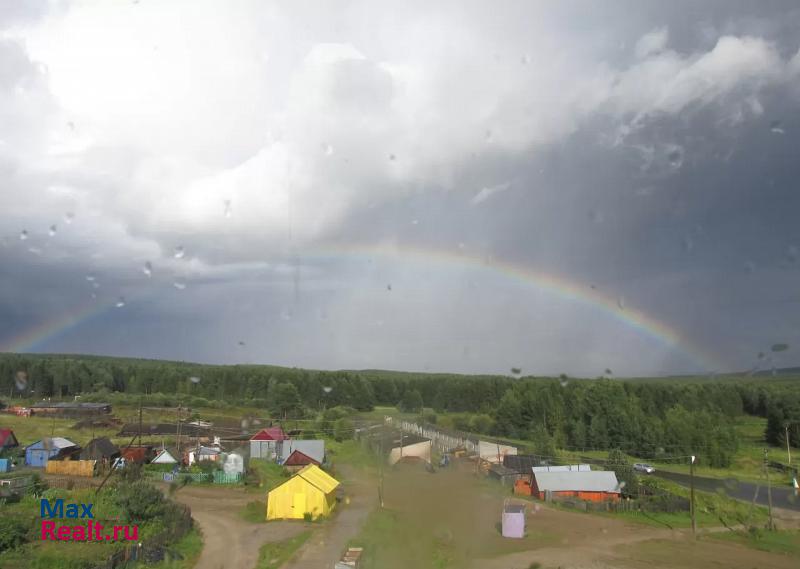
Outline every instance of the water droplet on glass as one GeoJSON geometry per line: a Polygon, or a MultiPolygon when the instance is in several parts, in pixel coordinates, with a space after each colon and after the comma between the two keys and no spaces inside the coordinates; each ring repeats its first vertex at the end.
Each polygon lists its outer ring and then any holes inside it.
{"type": "Polygon", "coordinates": [[[43,252],[41,248],[35,247],[29,247],[28,250],[31,253],[37,255],[41,255],[42,253],[43,252]]]}
{"type": "Polygon", "coordinates": [[[238,345],[241,347],[245,346],[246,344],[244,341],[240,340],[239,342],[238,340],[238,345]]]}
{"type": "Polygon", "coordinates": [[[613,371],[609,368],[606,368],[604,371],[605,375],[613,375],[613,371]]]}
{"type": "Polygon", "coordinates": [[[787,250],[787,258],[792,262],[796,262],[800,256],[800,251],[795,245],[790,245],[787,250]]]}
{"type": "Polygon", "coordinates": [[[485,142],[488,144],[492,143],[493,139],[493,134],[491,130],[486,130],[484,137],[485,142]]]}
{"type": "Polygon", "coordinates": [[[151,262],[147,261],[143,264],[142,271],[143,272],[145,276],[150,277],[152,276],[152,270],[153,268],[151,262]]]}
{"type": "Polygon", "coordinates": [[[90,297],[93,299],[97,299],[97,293],[93,292],[91,292],[90,297]]]}
{"type": "Polygon", "coordinates": [[[771,346],[771,351],[774,352],[781,352],[785,351],[789,349],[789,345],[785,343],[776,343],[771,346]]]}
{"type": "Polygon", "coordinates": [[[517,376],[521,374],[522,371],[521,368],[513,367],[510,370],[512,374],[513,375],[517,376]]]}
{"type": "Polygon", "coordinates": [[[191,383],[196,384],[200,383],[201,379],[199,377],[193,376],[189,378],[189,379],[191,383]]]}
{"type": "Polygon", "coordinates": [[[292,312],[288,309],[284,309],[283,311],[282,309],[280,316],[282,320],[287,321],[291,320],[292,316],[292,312]]]}
{"type": "Polygon", "coordinates": [[[591,210],[589,213],[589,218],[593,223],[598,224],[602,223],[604,220],[604,216],[602,211],[598,210],[591,210]]]}
{"type": "Polygon", "coordinates": [[[331,386],[323,386],[323,391],[327,394],[331,393],[333,389],[331,386]]]}
{"type": "Polygon", "coordinates": [[[692,252],[692,251],[694,247],[694,243],[691,237],[690,236],[686,236],[683,240],[683,249],[688,253],[692,252]]]}
{"type": "Polygon", "coordinates": [[[387,287],[387,291],[392,291],[392,287],[391,283],[388,283],[386,289],[387,287]]]}
{"type": "Polygon", "coordinates": [[[230,201],[229,199],[224,201],[224,217],[229,218],[231,217],[232,213],[231,199],[230,201]]]}
{"type": "Polygon", "coordinates": [[[770,131],[774,134],[785,134],[785,131],[780,121],[776,120],[772,120],[770,124],[770,131]]]}
{"type": "Polygon", "coordinates": [[[760,360],[764,358],[765,356],[766,355],[762,352],[760,352],[757,354],[757,358],[760,360]]]}
{"type": "Polygon", "coordinates": [[[122,296],[120,296],[117,300],[116,304],[114,305],[118,308],[121,308],[125,306],[126,305],[126,301],[124,297],[122,296]]]}
{"type": "Polygon", "coordinates": [[[679,148],[673,148],[668,152],[667,157],[670,166],[676,169],[681,167],[683,160],[683,151],[679,148]]]}
{"type": "Polygon", "coordinates": [[[391,161],[395,161],[396,159],[396,155],[394,154],[389,154],[389,160],[391,161]]]}
{"type": "Polygon", "coordinates": [[[28,382],[28,377],[27,372],[21,370],[16,372],[15,377],[15,386],[18,391],[23,391],[27,388],[28,382]]]}
{"type": "Polygon", "coordinates": [[[100,283],[96,281],[94,281],[91,283],[93,288],[96,289],[100,288],[100,283]]]}
{"type": "Polygon", "coordinates": [[[179,245],[174,248],[173,258],[177,259],[182,259],[185,255],[185,251],[183,246],[179,245]]]}
{"type": "Polygon", "coordinates": [[[413,219],[411,222],[412,225],[418,225],[419,221],[417,219],[413,219]]]}
{"type": "Polygon", "coordinates": [[[28,231],[23,229],[20,233],[19,235],[19,239],[22,240],[27,240],[28,238],[28,231]]]}
{"type": "Polygon", "coordinates": [[[625,301],[624,297],[620,296],[617,300],[617,306],[620,308],[618,309],[624,310],[625,306],[625,301]]]}
{"type": "Polygon", "coordinates": [[[73,212],[67,212],[64,216],[64,220],[66,224],[71,224],[74,219],[75,215],[73,212]]]}
{"type": "Polygon", "coordinates": [[[50,237],[54,237],[56,235],[57,231],[57,226],[54,224],[49,227],[48,234],[50,237]]]}
{"type": "Polygon", "coordinates": [[[562,387],[566,387],[568,384],[568,379],[562,377],[559,382],[561,386],[562,387]]]}
{"type": "Polygon", "coordinates": [[[324,153],[326,156],[330,156],[333,154],[334,150],[331,144],[323,144],[322,148],[324,153]]]}
{"type": "Polygon", "coordinates": [[[185,290],[187,286],[186,282],[182,280],[178,279],[173,282],[173,285],[175,289],[180,290],[185,290]]]}
{"type": "Polygon", "coordinates": [[[90,273],[86,275],[85,279],[90,282],[94,282],[96,279],[95,275],[91,273],[90,273]]]}
{"type": "Polygon", "coordinates": [[[744,269],[745,273],[750,274],[754,273],[755,269],[756,268],[754,263],[750,261],[749,261],[744,264],[744,269]]]}
{"type": "Polygon", "coordinates": [[[521,58],[521,63],[524,65],[528,65],[531,61],[531,59],[529,55],[528,54],[524,54],[521,58]]]}

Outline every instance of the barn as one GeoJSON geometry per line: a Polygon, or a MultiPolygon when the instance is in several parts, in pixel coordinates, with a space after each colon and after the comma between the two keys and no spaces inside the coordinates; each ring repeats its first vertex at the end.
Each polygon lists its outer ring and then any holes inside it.
{"type": "Polygon", "coordinates": [[[339,482],[314,464],[305,467],[285,482],[268,493],[267,499],[266,520],[285,519],[304,519],[308,514],[313,519],[330,515],[336,504],[336,490],[339,486],[339,482]]]}
{"type": "Polygon", "coordinates": [[[28,446],[25,452],[25,462],[28,466],[45,468],[49,460],[69,457],[76,455],[80,452],[80,447],[76,444],[69,440],[61,437],[47,437],[28,446]]]}
{"type": "Polygon", "coordinates": [[[572,497],[587,501],[597,502],[608,501],[618,501],[620,497],[620,486],[613,471],[582,471],[572,471],[538,472],[533,473],[531,483],[531,495],[540,499],[564,498],[572,497]]]}
{"type": "Polygon", "coordinates": [[[290,439],[283,443],[279,459],[279,463],[284,464],[295,451],[298,451],[310,458],[317,464],[322,464],[325,460],[325,440],[306,440],[290,439]]]}
{"type": "Polygon", "coordinates": [[[285,433],[282,428],[278,426],[274,426],[260,430],[250,440],[250,454],[251,458],[259,458],[273,460],[281,456],[283,442],[289,438],[285,433]]]}

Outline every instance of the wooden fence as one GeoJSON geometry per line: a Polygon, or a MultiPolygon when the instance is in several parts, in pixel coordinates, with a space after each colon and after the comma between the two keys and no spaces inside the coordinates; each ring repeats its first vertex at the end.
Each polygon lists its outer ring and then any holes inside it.
{"type": "Polygon", "coordinates": [[[74,476],[91,477],[95,475],[96,460],[48,460],[45,470],[47,474],[74,476]]]}

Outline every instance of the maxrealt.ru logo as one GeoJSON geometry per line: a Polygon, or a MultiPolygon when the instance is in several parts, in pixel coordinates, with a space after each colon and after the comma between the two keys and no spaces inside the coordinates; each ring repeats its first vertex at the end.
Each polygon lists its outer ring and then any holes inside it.
{"type": "Polygon", "coordinates": [[[94,519],[93,504],[75,503],[65,503],[63,499],[58,499],[51,503],[48,499],[42,499],[40,503],[40,515],[42,519],[41,540],[64,541],[107,541],[126,540],[133,541],[138,540],[138,526],[122,525],[109,526],[110,533],[102,533],[106,527],[94,519]],[[69,525],[63,524],[57,527],[57,523],[53,519],[87,520],[84,524],[69,525]]]}

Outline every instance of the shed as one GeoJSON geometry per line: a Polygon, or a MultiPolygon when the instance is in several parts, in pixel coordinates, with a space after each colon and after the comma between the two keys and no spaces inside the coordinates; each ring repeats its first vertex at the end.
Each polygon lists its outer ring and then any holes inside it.
{"type": "Polygon", "coordinates": [[[413,435],[403,435],[401,438],[391,450],[389,454],[388,461],[391,466],[401,461],[421,461],[427,463],[431,463],[432,441],[426,438],[413,435]]]}
{"type": "Polygon", "coordinates": [[[615,473],[611,471],[563,471],[559,472],[534,472],[531,484],[531,494],[543,500],[548,495],[554,497],[575,497],[582,500],[599,502],[600,501],[618,501],[620,497],[620,488],[615,473]]]}
{"type": "Polygon", "coordinates": [[[283,465],[293,452],[298,451],[310,458],[317,464],[322,464],[325,460],[325,440],[311,440],[289,439],[282,444],[279,462],[283,465]]]}
{"type": "Polygon", "coordinates": [[[11,459],[5,458],[0,458],[0,473],[6,473],[10,471],[11,469],[11,459]]]}
{"type": "Polygon", "coordinates": [[[19,443],[13,431],[9,428],[2,428],[0,431],[0,450],[18,447],[19,443]]]}
{"type": "Polygon", "coordinates": [[[25,461],[26,465],[34,467],[46,467],[47,462],[51,459],[63,458],[76,454],[80,451],[80,447],[68,439],[61,437],[47,437],[28,446],[25,453],[25,461]]]}
{"type": "Polygon", "coordinates": [[[116,458],[120,456],[120,449],[115,445],[106,437],[100,437],[91,440],[83,449],[80,454],[80,460],[96,460],[102,462],[111,462],[116,458]]]}
{"type": "Polygon", "coordinates": [[[499,481],[502,485],[513,485],[519,476],[517,472],[506,467],[501,464],[492,464],[489,469],[488,472],[489,477],[499,481]]]}
{"type": "Polygon", "coordinates": [[[516,455],[518,451],[516,447],[495,442],[481,440],[478,443],[478,450],[480,459],[490,463],[503,463],[503,457],[510,455],[516,455]]]}
{"type": "Polygon", "coordinates": [[[148,462],[152,456],[153,452],[153,447],[149,445],[145,445],[141,446],[129,446],[121,449],[121,455],[125,460],[126,462],[141,463],[148,462]]]}
{"type": "Polygon", "coordinates": [[[297,449],[284,461],[283,466],[290,471],[298,471],[304,467],[312,464],[320,467],[320,463],[297,449]]]}
{"type": "Polygon", "coordinates": [[[283,442],[289,438],[280,426],[276,426],[263,429],[258,432],[250,438],[250,452],[251,458],[260,458],[274,460],[280,456],[282,451],[283,442]]]}
{"type": "Polygon", "coordinates": [[[156,455],[151,462],[151,464],[178,464],[177,456],[177,452],[162,448],[156,455]]]}
{"type": "Polygon", "coordinates": [[[525,534],[525,504],[520,504],[505,501],[502,514],[502,533],[503,537],[512,538],[523,538],[525,534]]]}
{"type": "Polygon", "coordinates": [[[267,499],[266,520],[283,519],[302,519],[309,513],[313,520],[323,516],[327,516],[335,509],[336,499],[335,492],[339,485],[338,481],[315,465],[310,465],[305,467],[285,482],[268,493],[267,499]]]}

